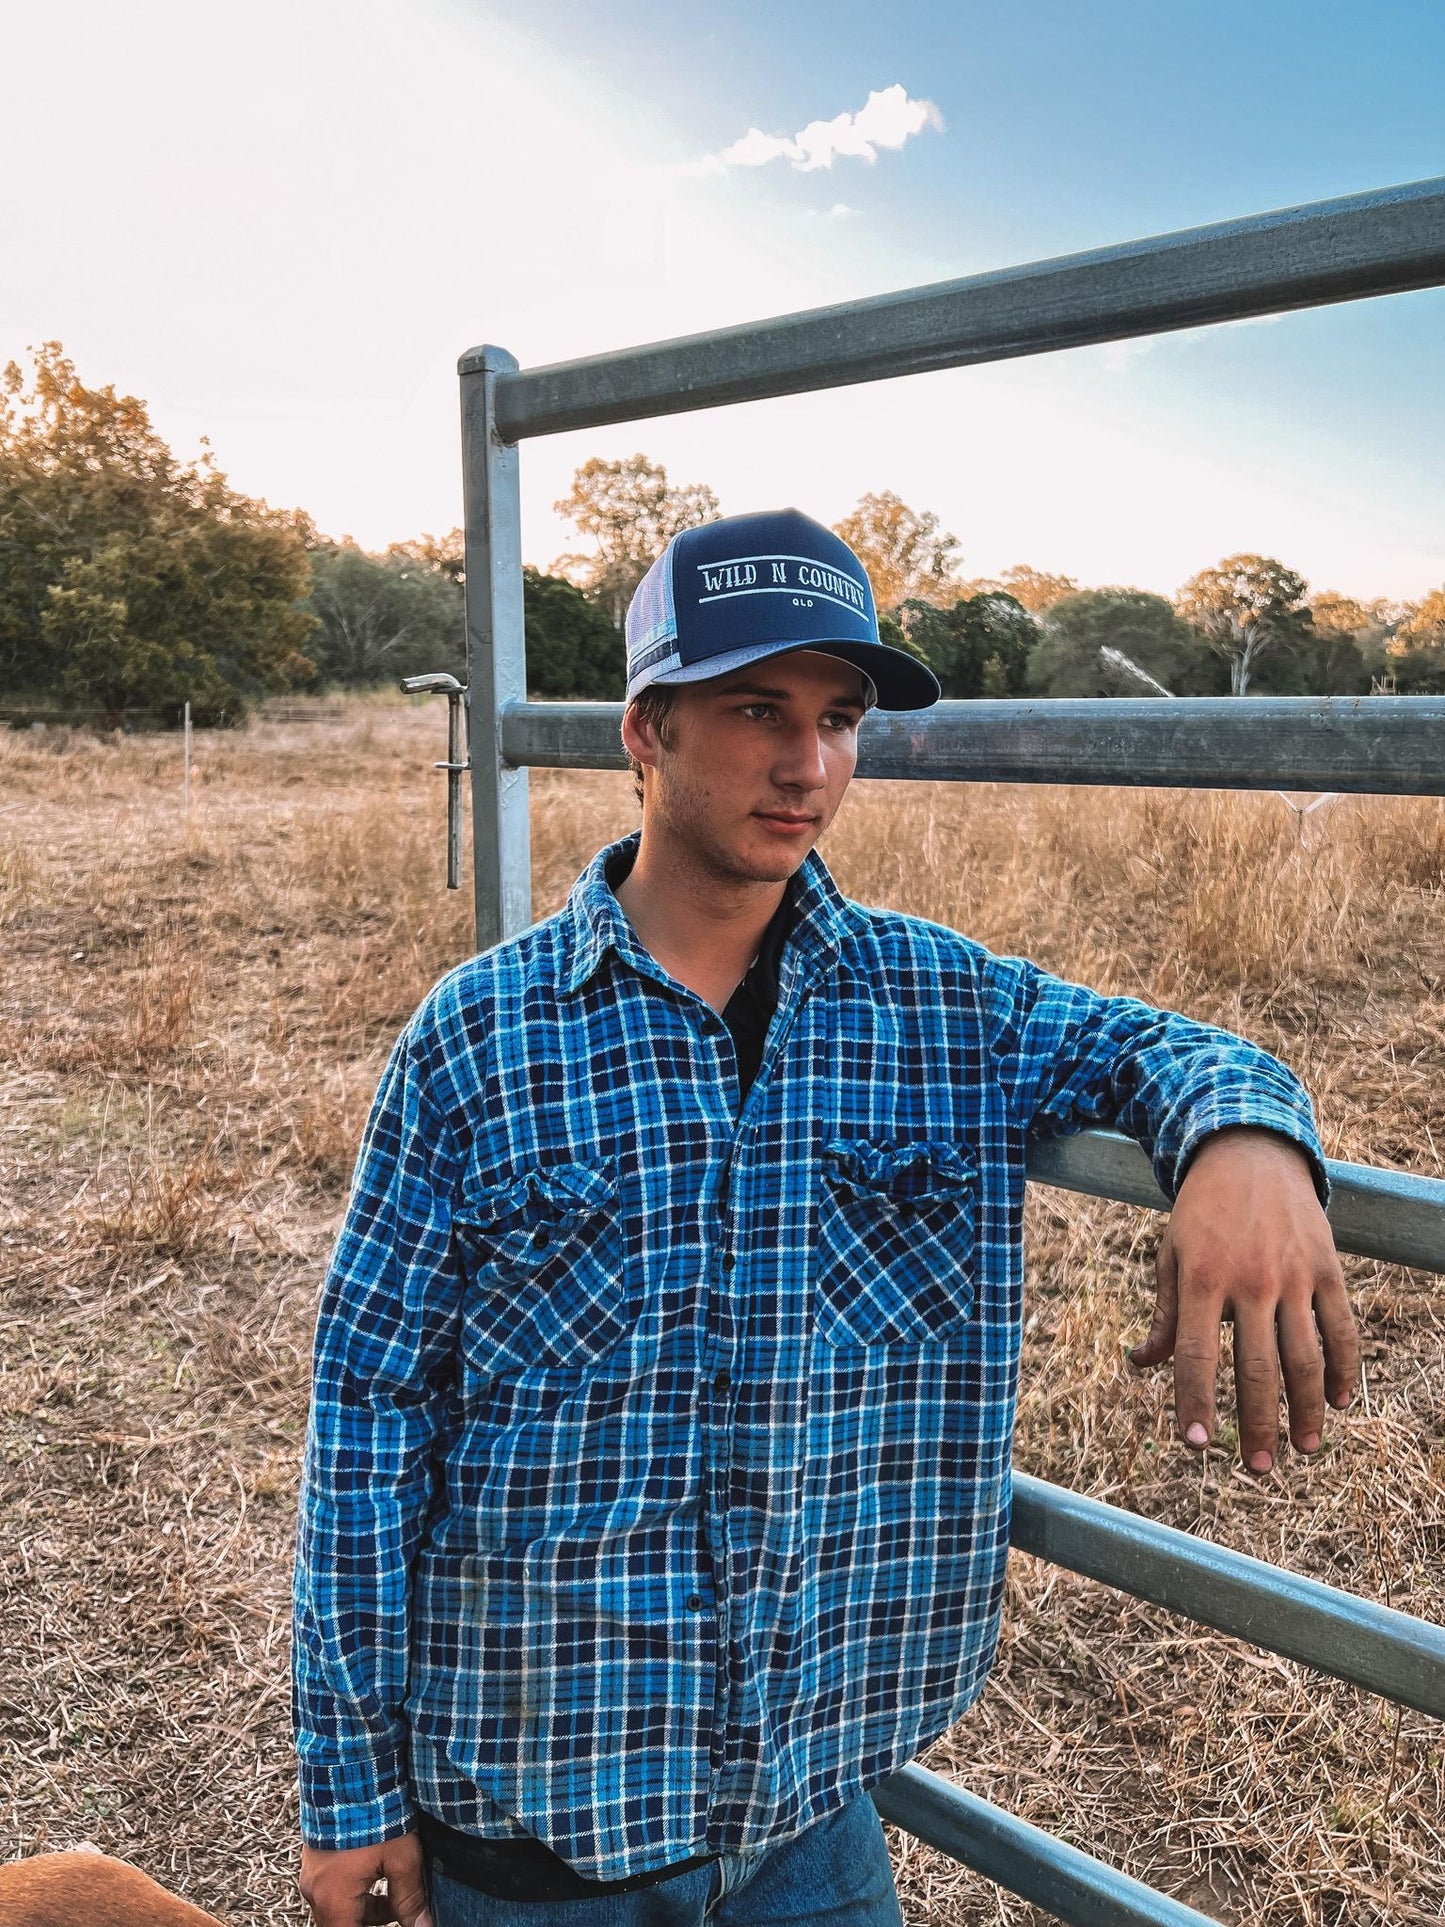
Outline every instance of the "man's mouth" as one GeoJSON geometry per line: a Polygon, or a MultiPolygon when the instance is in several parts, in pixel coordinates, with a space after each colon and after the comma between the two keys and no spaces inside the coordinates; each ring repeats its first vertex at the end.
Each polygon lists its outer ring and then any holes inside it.
{"type": "Polygon", "coordinates": [[[811,814],[799,814],[784,812],[770,812],[758,811],[753,814],[762,823],[780,833],[798,833],[815,827],[819,819],[811,814]]]}

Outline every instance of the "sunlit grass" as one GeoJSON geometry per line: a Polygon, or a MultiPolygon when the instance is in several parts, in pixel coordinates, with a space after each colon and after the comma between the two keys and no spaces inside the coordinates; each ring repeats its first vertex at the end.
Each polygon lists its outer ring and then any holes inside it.
{"type": "MultiPolygon", "coordinates": [[[[315,1293],[376,1076],[392,1037],[431,982],[470,947],[469,904],[443,890],[442,710],[371,700],[323,717],[198,739],[192,814],[182,811],[179,739],[0,734],[0,1383],[0,1460],[10,1532],[0,1567],[0,1854],[89,1839],[145,1865],[236,1923],[299,1922],[285,1679],[290,1537],[315,1293]]],[[[860,783],[824,851],[850,894],[934,918],[1068,975],[1233,1025],[1288,1058],[1314,1089],[1330,1153],[1439,1173],[1445,1141],[1445,809],[1437,802],[1343,798],[1304,821],[1278,796],[860,783]]],[[[1001,1661],[985,1699],[934,1760],[981,1792],[1233,1922],[1369,1926],[1439,1919],[1445,1892],[1436,1830],[1445,1799],[1438,1734],[1390,1708],[1026,1559],[1015,1561],[1001,1661]]],[[[1287,1457],[1267,1481],[1243,1478],[1223,1451],[1202,1465],[1172,1442],[1166,1377],[1137,1379],[1122,1354],[1146,1322],[1157,1219],[1125,1208],[1038,1190],[1029,1205],[1027,1338],[1017,1457],[1027,1468],[1409,1610],[1435,1614],[1445,1565],[1445,1322],[1435,1281],[1353,1260],[1348,1267],[1367,1333],[1368,1397],[1310,1466],[1287,1457]]],[[[532,776],[536,910],[551,912],[599,845],[638,820],[627,777],[548,771],[532,776]]],[[[906,1919],[921,1925],[1043,1920],[925,1849],[898,1843],[906,1919]]]]}

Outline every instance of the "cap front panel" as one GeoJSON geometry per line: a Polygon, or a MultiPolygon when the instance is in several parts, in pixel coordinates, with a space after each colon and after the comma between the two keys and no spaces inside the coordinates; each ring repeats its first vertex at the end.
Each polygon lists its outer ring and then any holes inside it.
{"type": "Polygon", "coordinates": [[[673,574],[680,662],[688,665],[748,644],[806,644],[811,641],[875,643],[877,635],[871,588],[859,563],[837,538],[809,542],[805,551],[797,540],[802,517],[763,515],[702,527],[676,545],[673,574]]]}

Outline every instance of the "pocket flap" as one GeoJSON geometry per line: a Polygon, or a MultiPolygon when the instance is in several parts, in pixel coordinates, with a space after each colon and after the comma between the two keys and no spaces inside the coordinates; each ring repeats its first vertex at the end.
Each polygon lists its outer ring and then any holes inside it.
{"type": "Polygon", "coordinates": [[[617,1199],[618,1181],[616,1166],[610,1162],[600,1165],[568,1163],[534,1167],[512,1177],[502,1183],[463,1199],[453,1215],[453,1222],[466,1229],[479,1230],[505,1226],[522,1217],[534,1222],[539,1216],[562,1217],[603,1209],[617,1199]]]}
{"type": "Polygon", "coordinates": [[[834,1139],[825,1148],[825,1156],[835,1175],[861,1188],[883,1192],[897,1199],[919,1199],[971,1186],[978,1170],[976,1157],[970,1148],[947,1140],[899,1143],[860,1139],[834,1139]]]}

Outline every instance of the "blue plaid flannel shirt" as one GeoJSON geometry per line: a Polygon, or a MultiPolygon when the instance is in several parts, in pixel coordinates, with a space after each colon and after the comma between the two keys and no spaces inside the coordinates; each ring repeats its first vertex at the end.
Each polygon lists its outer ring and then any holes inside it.
{"type": "Polygon", "coordinates": [[[788,1837],[882,1779],[946,1729],[980,1693],[997,1641],[1007,1541],[1021,1310],[1024,1161],[1028,1139],[1111,1123],[1140,1139],[1169,1195],[1201,1138],[1231,1124],[1265,1126],[1302,1144],[1324,1180],[1308,1099],[1279,1062],[1226,1032],[1061,981],[928,922],[846,901],[816,854],[807,858],[761,1069],[740,1111],[731,1039],[716,1012],[665,974],[638,942],[606,879],[635,849],[635,835],[596,857],[558,915],[452,971],[429,995],[395,1046],[373,1107],[319,1313],[296,1577],[294,1697],[305,1837],[328,1848],[375,1842],[408,1829],[417,1806],[478,1835],[534,1834],[585,1875],[611,1879],[788,1837]]]}

